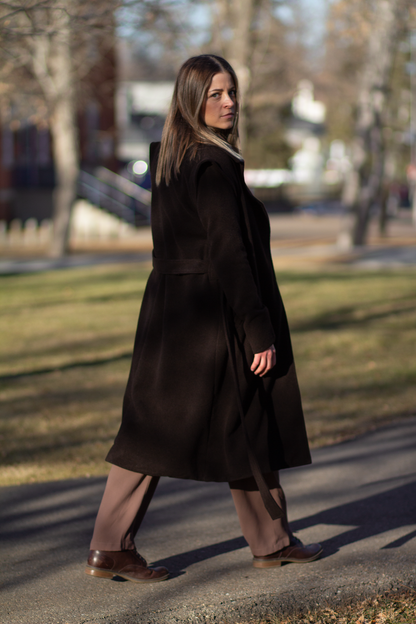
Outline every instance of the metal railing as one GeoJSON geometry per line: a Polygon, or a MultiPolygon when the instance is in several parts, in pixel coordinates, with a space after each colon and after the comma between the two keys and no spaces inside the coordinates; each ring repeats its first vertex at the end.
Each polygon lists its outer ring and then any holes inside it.
{"type": "Polygon", "coordinates": [[[150,222],[150,213],[151,193],[138,185],[107,169],[101,167],[96,170],[95,175],[82,170],[80,172],[78,182],[78,195],[106,211],[133,225],[142,225],[150,222]]]}

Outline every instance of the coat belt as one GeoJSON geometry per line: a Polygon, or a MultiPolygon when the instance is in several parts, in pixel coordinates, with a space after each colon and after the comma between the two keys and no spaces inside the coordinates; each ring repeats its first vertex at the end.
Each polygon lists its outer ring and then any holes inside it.
{"type": "Polygon", "coordinates": [[[194,259],[179,259],[157,258],[153,255],[153,266],[155,270],[163,274],[203,274],[208,272],[209,266],[208,260],[194,259]]]}
{"type": "MultiPolygon", "coordinates": [[[[223,295],[222,306],[222,313],[225,337],[231,365],[236,394],[237,407],[239,412],[246,445],[249,462],[252,472],[266,508],[272,519],[285,517],[283,511],[272,496],[262,474],[257,460],[252,449],[247,428],[241,393],[238,381],[235,352],[233,343],[232,326],[227,311],[228,305],[226,301],[225,295],[223,295]]],[[[153,255],[153,266],[155,270],[163,274],[171,274],[175,275],[186,274],[201,274],[208,273],[209,268],[209,264],[208,260],[193,259],[177,259],[157,258],[153,255]]]]}

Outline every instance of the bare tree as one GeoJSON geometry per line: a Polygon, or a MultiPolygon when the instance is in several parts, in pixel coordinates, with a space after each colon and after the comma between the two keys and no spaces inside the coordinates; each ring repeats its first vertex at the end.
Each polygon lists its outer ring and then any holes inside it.
{"type": "Polygon", "coordinates": [[[65,254],[67,250],[70,215],[76,194],[79,169],[79,155],[77,117],[78,108],[88,89],[88,82],[84,80],[115,42],[115,14],[118,10],[120,24],[130,28],[158,28],[168,33],[171,28],[171,8],[174,3],[170,0],[92,0],[85,2],[79,0],[10,0],[0,2],[0,58],[3,62],[0,69],[0,75],[7,87],[3,91],[3,97],[9,97],[16,92],[35,95],[45,103],[52,137],[56,185],[54,193],[53,236],[50,254],[56,257],[65,254]]]}
{"type": "MultiPolygon", "coordinates": [[[[212,37],[206,48],[218,52],[227,58],[236,70],[240,85],[242,105],[240,112],[240,138],[243,151],[250,154],[254,136],[261,133],[259,129],[268,125],[268,135],[273,134],[279,125],[279,108],[287,104],[293,95],[298,80],[305,77],[305,47],[300,45],[294,36],[294,28],[283,24],[277,13],[278,7],[287,6],[295,15],[299,7],[297,1],[287,2],[280,0],[211,0],[212,14],[212,37]],[[256,118],[261,118],[263,123],[256,123],[256,118]],[[299,65],[303,69],[298,72],[299,65]]],[[[267,133],[259,141],[267,140],[267,133]]]]}
{"type": "Polygon", "coordinates": [[[114,42],[111,38],[114,27],[113,13],[116,4],[111,0],[100,2],[94,1],[83,5],[79,0],[12,0],[8,2],[0,2],[1,28],[1,54],[7,63],[3,67],[3,78],[9,85],[9,93],[18,90],[29,93],[35,89],[46,105],[52,139],[52,145],[56,179],[54,194],[53,233],[50,255],[57,257],[63,255],[67,249],[70,214],[76,195],[79,165],[78,133],[76,120],[77,112],[77,99],[80,94],[82,80],[98,60],[92,51],[97,36],[109,46],[114,42]]]}
{"type": "Polygon", "coordinates": [[[359,96],[357,121],[353,149],[353,167],[350,180],[350,196],[354,197],[355,221],[352,234],[353,245],[363,245],[366,240],[371,209],[380,195],[384,168],[383,115],[386,105],[386,99],[398,36],[400,12],[404,4],[399,0],[379,0],[374,14],[376,18],[370,36],[366,61],[363,68],[359,96]]]}
{"type": "MultiPolygon", "coordinates": [[[[397,125],[397,114],[392,114],[398,94],[404,89],[395,87],[393,74],[397,74],[398,46],[408,26],[408,3],[404,0],[340,0],[331,7],[328,26],[326,75],[330,132],[336,131],[336,138],[342,138],[351,144],[353,166],[345,181],[343,199],[350,209],[351,218],[347,230],[342,234],[343,242],[353,246],[365,244],[372,211],[375,205],[386,206],[388,180],[392,175],[394,164],[393,152],[397,152],[397,148],[389,136],[394,136],[397,125]]],[[[382,208],[380,224],[384,229],[386,212],[382,208]]]]}
{"type": "Polygon", "coordinates": [[[67,0],[65,9],[61,6],[49,6],[47,10],[27,12],[28,27],[32,29],[33,35],[25,40],[30,55],[32,70],[47,103],[49,111],[56,179],[57,184],[54,193],[54,213],[53,217],[54,233],[49,255],[56,257],[62,255],[66,252],[71,208],[76,196],[76,186],[79,170],[78,137],[77,138],[74,69],[71,47],[72,26],[71,21],[71,11],[73,7],[71,0],[67,0]],[[46,12],[50,27],[46,33],[44,27],[38,24],[46,12]]]}
{"type": "MultiPolygon", "coordinates": [[[[155,11],[152,24],[146,24],[146,34],[136,26],[129,9],[130,25],[127,29],[133,50],[135,45],[140,57],[140,69],[135,70],[137,76],[150,71],[150,76],[161,75],[165,77],[175,75],[180,64],[188,56],[205,52],[220,54],[230,61],[238,74],[242,99],[240,114],[240,139],[246,161],[253,166],[286,166],[288,157],[292,152],[285,140],[283,113],[292,98],[299,80],[307,75],[305,59],[306,55],[300,32],[301,3],[297,0],[208,0],[176,2],[172,0],[163,0],[158,7],[169,12],[170,19],[155,11]],[[191,21],[193,7],[204,4],[208,18],[202,27],[191,21]],[[279,18],[278,7],[288,7],[295,19],[292,24],[285,23],[279,18]]],[[[130,62],[130,71],[134,68],[130,62]]]]}
{"type": "Polygon", "coordinates": [[[246,112],[247,96],[251,81],[253,46],[253,22],[264,0],[215,0],[211,3],[212,9],[212,31],[211,46],[213,50],[219,52],[229,61],[236,71],[239,82],[241,99],[243,103],[239,113],[240,142],[243,148],[246,142],[246,112]]]}
{"type": "MultiPolygon", "coordinates": [[[[186,10],[194,4],[191,0],[179,3],[174,0],[90,0],[86,3],[76,0],[0,0],[0,62],[0,76],[7,87],[7,98],[14,90],[42,99],[45,104],[53,142],[53,153],[57,184],[54,195],[54,232],[51,254],[58,257],[67,251],[70,214],[75,195],[79,166],[78,130],[76,122],[77,109],[88,85],[84,79],[107,48],[114,44],[115,17],[117,11],[118,32],[133,39],[139,33],[143,45],[149,47],[150,57],[169,60],[168,66],[178,65],[190,53],[198,53],[190,39],[186,10]]],[[[236,67],[240,80],[244,103],[241,113],[242,143],[247,143],[247,133],[258,134],[256,140],[259,145],[266,138],[258,130],[265,125],[260,122],[266,112],[272,136],[279,124],[276,108],[291,99],[297,80],[288,78],[288,70],[299,56],[285,37],[286,30],[274,11],[284,0],[207,0],[213,9],[212,39],[208,50],[222,53],[236,67]]],[[[279,129],[277,143],[284,143],[283,132],[279,129]]]]}

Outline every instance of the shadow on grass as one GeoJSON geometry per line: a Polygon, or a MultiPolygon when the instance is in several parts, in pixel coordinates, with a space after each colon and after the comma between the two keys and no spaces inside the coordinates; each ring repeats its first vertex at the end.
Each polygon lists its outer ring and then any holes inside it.
{"type": "Polygon", "coordinates": [[[376,271],[363,269],[359,271],[352,270],[347,266],[345,267],[338,267],[334,270],[328,271],[323,270],[318,272],[285,271],[281,270],[275,271],[279,284],[304,283],[317,285],[321,283],[330,282],[343,284],[350,283],[358,284],[367,282],[370,280],[374,285],[387,279],[396,282],[398,276],[403,276],[408,278],[411,273],[407,267],[402,269],[398,268],[393,272],[389,269],[376,271]]]}
{"type": "MultiPolygon", "coordinates": [[[[27,360],[41,359],[48,361],[51,357],[58,355],[62,357],[63,353],[67,358],[71,357],[74,361],[81,355],[91,358],[91,354],[95,353],[98,358],[104,347],[107,353],[112,350],[121,352],[125,346],[128,341],[132,343],[134,335],[134,327],[131,331],[127,330],[113,334],[107,332],[103,338],[103,334],[99,334],[93,337],[73,337],[65,336],[63,340],[50,345],[44,345],[35,347],[31,346],[27,348],[25,352],[2,353],[0,357],[0,362],[5,368],[15,361],[20,361],[24,362],[27,360]]],[[[17,374],[15,371],[6,374],[17,374]]]]}
{"type": "MultiPolygon", "coordinates": [[[[363,378],[359,380],[359,384],[355,381],[350,382],[343,380],[338,385],[335,380],[332,384],[321,383],[318,388],[314,388],[308,392],[308,400],[319,398],[320,401],[330,401],[336,398],[342,398],[348,400],[352,397],[360,397],[364,399],[377,395],[377,397],[384,397],[392,402],[394,401],[394,397],[416,385],[416,370],[401,370],[390,377],[390,379],[384,377],[380,379],[372,379],[368,381],[363,378]]],[[[341,417],[346,418],[358,415],[354,412],[349,412],[343,409],[341,417]]],[[[415,414],[415,411],[410,409],[405,412],[403,416],[415,414]]],[[[391,417],[400,417],[403,412],[393,413],[392,412],[391,417]]]]}
{"type": "MultiPolygon", "coordinates": [[[[45,299],[37,298],[35,294],[30,302],[30,308],[38,310],[44,308],[63,307],[67,305],[73,306],[80,304],[84,305],[89,304],[100,303],[137,301],[138,308],[140,304],[145,290],[142,284],[128,291],[117,292],[106,294],[88,295],[74,291],[70,298],[65,297],[45,299]]],[[[21,314],[21,306],[17,305],[13,306],[8,305],[4,307],[8,314],[16,312],[21,314]]],[[[65,288],[72,288],[69,286],[65,285],[65,288]]]]}
{"type": "Polygon", "coordinates": [[[131,359],[132,355],[132,351],[130,349],[129,351],[113,356],[101,358],[95,358],[88,360],[75,361],[67,364],[46,368],[4,375],[0,375],[0,382],[5,381],[9,381],[39,375],[47,374],[59,371],[59,372],[69,370],[80,367],[89,367],[111,363],[127,359],[131,359]]]}
{"type": "Polygon", "coordinates": [[[388,319],[399,315],[412,313],[416,312],[416,305],[400,305],[396,302],[390,301],[390,309],[381,310],[373,309],[382,304],[375,302],[367,306],[368,310],[363,307],[358,308],[362,313],[361,317],[356,316],[357,306],[355,305],[339,307],[338,309],[331,310],[306,321],[294,323],[291,327],[292,333],[300,333],[318,330],[334,330],[351,327],[363,327],[373,322],[388,319]]]}

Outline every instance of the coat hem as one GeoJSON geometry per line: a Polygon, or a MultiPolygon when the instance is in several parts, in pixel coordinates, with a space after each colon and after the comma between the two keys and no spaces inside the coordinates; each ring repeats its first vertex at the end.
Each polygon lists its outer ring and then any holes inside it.
{"type": "MultiPolygon", "coordinates": [[[[229,477],[215,478],[210,478],[207,476],[197,476],[181,473],[174,471],[161,471],[149,470],[143,466],[139,467],[136,465],[134,469],[131,466],[127,468],[126,465],[122,465],[123,462],[118,462],[113,460],[105,459],[106,462],[124,469],[133,472],[154,477],[164,477],[202,482],[223,483],[227,483],[253,477],[252,471],[244,472],[237,475],[230,475],[229,477]]],[[[309,465],[312,463],[312,459],[306,462],[305,461],[291,465],[280,465],[279,467],[264,469],[261,467],[262,474],[267,474],[271,472],[277,472],[283,470],[309,465]]]]}

